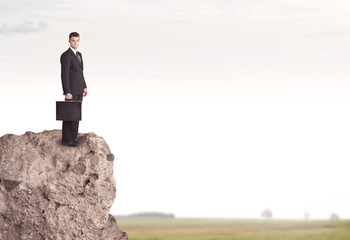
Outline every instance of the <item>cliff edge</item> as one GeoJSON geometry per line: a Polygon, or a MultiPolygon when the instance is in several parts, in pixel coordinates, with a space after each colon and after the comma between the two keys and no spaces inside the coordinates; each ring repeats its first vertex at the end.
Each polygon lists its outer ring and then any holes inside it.
{"type": "Polygon", "coordinates": [[[116,185],[113,174],[113,163],[114,157],[104,139],[92,133],[79,134],[79,138],[83,143],[75,148],[61,146],[61,130],[52,130],[39,133],[28,132],[21,136],[9,134],[0,137],[0,239],[15,240],[19,239],[40,240],[69,240],[73,239],[100,240],[128,240],[127,234],[121,231],[117,226],[115,218],[108,213],[113,203],[116,193],[116,185]]]}

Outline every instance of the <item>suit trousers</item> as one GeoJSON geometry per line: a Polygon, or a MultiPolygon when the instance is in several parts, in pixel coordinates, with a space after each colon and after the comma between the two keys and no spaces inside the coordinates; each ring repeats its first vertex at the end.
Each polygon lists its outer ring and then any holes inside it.
{"type": "MultiPolygon", "coordinates": [[[[69,141],[73,141],[77,138],[79,125],[79,121],[63,121],[62,128],[62,142],[68,143],[69,141]]],[[[73,95],[72,98],[73,101],[82,101],[83,97],[83,95],[73,95]]]]}

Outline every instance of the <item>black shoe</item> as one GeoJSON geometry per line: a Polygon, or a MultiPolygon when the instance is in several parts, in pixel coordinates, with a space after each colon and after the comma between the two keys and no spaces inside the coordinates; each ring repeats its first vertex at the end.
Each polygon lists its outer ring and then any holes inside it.
{"type": "Polygon", "coordinates": [[[77,144],[82,144],[82,141],[81,141],[77,139],[76,138],[73,142],[77,144]]]}
{"type": "Polygon", "coordinates": [[[62,142],[62,145],[70,147],[76,147],[77,145],[78,144],[72,141],[68,141],[70,142],[62,142]]]}

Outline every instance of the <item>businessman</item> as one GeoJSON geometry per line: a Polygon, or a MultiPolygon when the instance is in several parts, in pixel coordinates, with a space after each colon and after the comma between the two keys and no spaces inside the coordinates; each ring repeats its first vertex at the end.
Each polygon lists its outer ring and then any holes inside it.
{"type": "MultiPolygon", "coordinates": [[[[80,37],[77,32],[73,32],[69,34],[69,42],[70,46],[67,51],[62,54],[60,58],[61,68],[61,76],[63,91],[64,96],[65,94],[65,100],[68,101],[72,100],[75,101],[82,101],[84,96],[85,98],[88,92],[86,84],[83,73],[83,63],[82,54],[77,51],[79,45],[80,37]]],[[[72,147],[76,147],[80,142],[77,138],[79,125],[79,121],[63,121],[62,132],[62,144],[66,146],[72,147]]]]}

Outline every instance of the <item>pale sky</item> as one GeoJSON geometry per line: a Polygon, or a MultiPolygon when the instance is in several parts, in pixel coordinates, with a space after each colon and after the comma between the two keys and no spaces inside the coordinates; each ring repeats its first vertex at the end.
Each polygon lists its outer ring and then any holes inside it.
{"type": "Polygon", "coordinates": [[[84,72],[89,92],[83,106],[83,120],[80,125],[80,132],[94,132],[105,139],[116,157],[114,168],[117,182],[117,197],[111,210],[111,214],[127,214],[143,211],[171,212],[180,217],[258,217],[265,208],[271,209],[276,218],[302,218],[305,212],[310,212],[310,218],[328,218],[333,211],[343,218],[350,218],[349,168],[350,151],[349,75],[350,1],[280,0],[178,0],[80,1],[52,0],[20,1],[0,0],[0,106],[2,110],[0,136],[9,133],[18,134],[61,128],[61,122],[55,121],[55,101],[63,99],[60,77],[59,57],[68,47],[68,34],[75,30],[81,34],[80,50],[83,55],[85,68],[84,72]]]}

